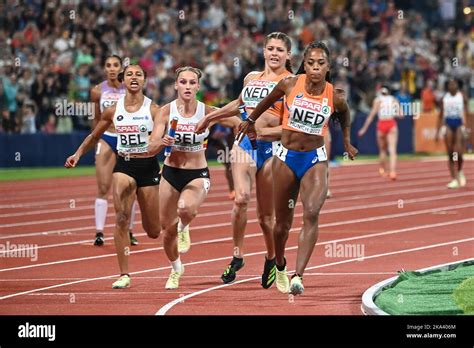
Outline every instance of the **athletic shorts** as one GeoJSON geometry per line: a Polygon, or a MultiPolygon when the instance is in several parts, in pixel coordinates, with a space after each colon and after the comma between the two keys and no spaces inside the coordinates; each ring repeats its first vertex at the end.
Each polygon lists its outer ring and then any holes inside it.
{"type": "Polygon", "coordinates": [[[158,160],[156,157],[142,158],[135,158],[131,157],[127,159],[118,154],[116,163],[113,172],[123,173],[133,178],[137,182],[137,187],[141,187],[159,185],[160,181],[160,168],[158,160]]]}
{"type": "Polygon", "coordinates": [[[460,118],[445,118],[445,123],[447,127],[449,127],[454,133],[461,125],[462,127],[462,119],[460,118]]]}
{"type": "Polygon", "coordinates": [[[106,131],[102,136],[101,139],[103,139],[117,155],[117,134],[106,131]]]}
{"type": "Polygon", "coordinates": [[[193,180],[199,178],[207,179],[205,186],[207,192],[210,187],[210,174],[208,168],[196,169],[184,169],[172,167],[165,165],[163,167],[162,176],[168,183],[180,193],[186,186],[189,183],[193,180]]]}
{"type": "Polygon", "coordinates": [[[327,155],[326,150],[324,144],[323,146],[313,150],[304,152],[296,151],[288,149],[281,145],[277,153],[276,152],[276,157],[287,164],[287,165],[293,172],[298,181],[300,181],[306,172],[319,162],[327,161],[327,155]]]}
{"type": "Polygon", "coordinates": [[[397,127],[397,123],[396,123],[395,119],[390,119],[388,120],[379,120],[377,123],[377,130],[385,135],[386,135],[395,127],[397,127]]]}
{"type": "Polygon", "coordinates": [[[257,140],[257,148],[255,151],[252,147],[249,137],[245,136],[241,141],[239,145],[243,150],[249,154],[256,164],[258,172],[261,169],[266,161],[273,156],[273,143],[267,141],[257,140]]]}

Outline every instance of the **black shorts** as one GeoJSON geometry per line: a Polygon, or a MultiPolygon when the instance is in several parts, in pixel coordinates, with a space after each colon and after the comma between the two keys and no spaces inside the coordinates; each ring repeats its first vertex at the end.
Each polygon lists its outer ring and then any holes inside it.
{"type": "Polygon", "coordinates": [[[162,175],[165,180],[179,192],[181,192],[188,183],[197,178],[205,178],[210,179],[210,174],[208,168],[196,169],[184,169],[172,167],[165,165],[163,167],[162,175]]]}
{"type": "Polygon", "coordinates": [[[118,172],[123,173],[131,177],[136,181],[137,187],[141,187],[159,185],[160,181],[160,168],[158,160],[156,157],[144,158],[135,158],[131,157],[126,159],[118,154],[116,163],[113,172],[118,172]]]}

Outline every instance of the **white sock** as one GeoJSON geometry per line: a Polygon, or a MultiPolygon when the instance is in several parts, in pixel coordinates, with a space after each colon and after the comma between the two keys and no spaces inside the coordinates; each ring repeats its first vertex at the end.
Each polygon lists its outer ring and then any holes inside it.
{"type": "Polygon", "coordinates": [[[106,219],[107,212],[108,206],[108,201],[104,199],[98,198],[96,198],[95,203],[95,214],[96,230],[99,231],[103,231],[106,219]]]}
{"type": "Polygon", "coordinates": [[[137,201],[134,201],[134,202],[132,206],[131,214],[130,219],[129,230],[132,231],[134,223],[136,212],[137,201]]]}
{"type": "Polygon", "coordinates": [[[178,225],[177,230],[180,231],[184,231],[188,229],[189,229],[189,224],[185,226],[185,224],[184,226],[179,218],[178,223],[178,225]]]}
{"type": "Polygon", "coordinates": [[[179,274],[182,270],[182,264],[179,256],[176,260],[171,262],[172,267],[175,272],[179,272],[179,274]]]}

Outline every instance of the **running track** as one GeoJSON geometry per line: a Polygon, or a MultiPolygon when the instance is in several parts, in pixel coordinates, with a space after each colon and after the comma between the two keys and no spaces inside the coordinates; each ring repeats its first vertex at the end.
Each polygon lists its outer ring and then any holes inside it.
{"type": "MultiPolygon", "coordinates": [[[[275,286],[265,291],[259,285],[265,250],[255,211],[255,199],[250,203],[245,243],[246,265],[238,274],[237,281],[224,286],[219,278],[232,254],[230,215],[232,204],[227,197],[227,188],[221,167],[211,169],[212,187],[208,197],[191,226],[192,249],[181,258],[187,268],[177,291],[166,291],[164,287],[170,268],[162,247],[162,239],[154,240],[147,238],[138,221],[134,230],[141,244],[131,249],[130,265],[132,288],[124,290],[113,290],[110,285],[117,277],[118,268],[112,239],[114,218],[111,197],[106,225],[106,244],[102,247],[92,247],[94,232],[93,205],[96,187],[94,177],[50,179],[0,184],[0,245],[15,244],[38,245],[38,259],[0,257],[0,314],[45,314],[49,315],[104,314],[286,314],[333,314],[360,315],[361,294],[373,284],[392,276],[402,269],[417,269],[474,257],[474,161],[466,161],[465,170],[468,186],[454,191],[444,188],[449,179],[445,161],[428,159],[399,162],[399,179],[393,183],[378,176],[376,163],[369,163],[331,168],[330,185],[334,197],[326,201],[321,214],[319,240],[305,274],[305,294],[294,298],[278,292],[275,286]],[[337,248],[347,248],[343,255],[337,255],[337,248]],[[363,259],[352,252],[363,251],[363,259]]],[[[297,236],[302,222],[302,206],[298,203],[286,253],[290,272],[295,265],[297,236]]]]}

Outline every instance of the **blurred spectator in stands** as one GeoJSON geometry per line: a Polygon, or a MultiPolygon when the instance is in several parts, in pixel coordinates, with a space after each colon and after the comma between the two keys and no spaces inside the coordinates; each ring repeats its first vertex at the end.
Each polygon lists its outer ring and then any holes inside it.
{"type": "Polygon", "coordinates": [[[42,132],[48,134],[52,134],[56,133],[56,116],[53,114],[49,114],[47,122],[43,125],[42,130],[42,132]]]}
{"type": "Polygon", "coordinates": [[[34,103],[31,101],[26,101],[23,106],[21,112],[21,122],[20,133],[23,134],[32,134],[36,133],[36,129],[35,118],[36,118],[35,111],[36,109],[34,103]]]}
{"type": "Polygon", "coordinates": [[[433,90],[433,82],[432,80],[428,80],[426,85],[424,89],[422,90],[421,94],[422,108],[423,112],[430,112],[434,110],[436,105],[436,97],[433,90]]]}
{"type": "Polygon", "coordinates": [[[2,79],[3,90],[6,106],[3,115],[3,128],[5,132],[10,133],[16,131],[17,123],[17,117],[18,105],[17,96],[18,90],[17,77],[15,73],[11,73],[8,78],[6,75],[2,79]]]}

